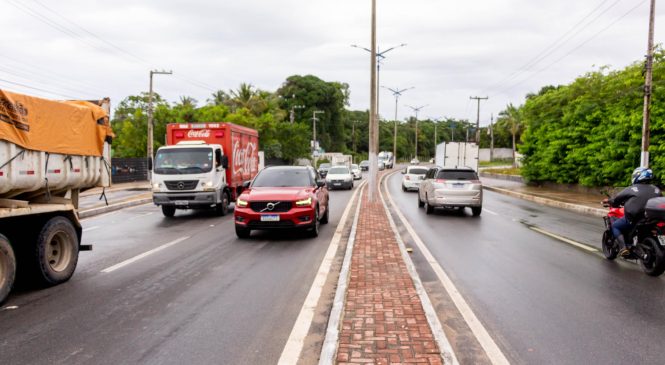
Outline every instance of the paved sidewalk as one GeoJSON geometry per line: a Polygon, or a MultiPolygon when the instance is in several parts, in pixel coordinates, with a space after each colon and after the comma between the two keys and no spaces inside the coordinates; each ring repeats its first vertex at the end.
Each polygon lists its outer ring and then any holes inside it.
{"type": "Polygon", "coordinates": [[[351,261],[350,276],[344,307],[342,326],[339,336],[339,343],[336,358],[338,364],[356,363],[385,364],[404,363],[443,364],[442,358],[415,287],[402,256],[394,233],[388,223],[387,215],[381,202],[368,203],[366,190],[362,197],[355,244],[351,261]]]}

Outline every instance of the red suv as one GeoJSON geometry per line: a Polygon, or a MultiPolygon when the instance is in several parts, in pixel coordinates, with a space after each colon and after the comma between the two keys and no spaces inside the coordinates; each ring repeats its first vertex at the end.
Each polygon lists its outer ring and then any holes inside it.
{"type": "Polygon", "coordinates": [[[308,166],[276,166],[262,169],[248,187],[236,200],[234,212],[235,229],[238,238],[248,238],[253,230],[296,229],[305,229],[309,231],[311,236],[316,237],[319,233],[319,225],[328,223],[329,213],[329,195],[324,180],[320,179],[316,170],[308,166]]]}

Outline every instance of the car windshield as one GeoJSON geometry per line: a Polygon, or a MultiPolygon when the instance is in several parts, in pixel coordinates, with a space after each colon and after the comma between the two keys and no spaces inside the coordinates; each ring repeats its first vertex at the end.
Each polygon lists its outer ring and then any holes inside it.
{"type": "Polygon", "coordinates": [[[369,165],[369,161],[365,160],[361,162],[360,165],[363,166],[369,165]]]}
{"type": "Polygon", "coordinates": [[[425,175],[427,173],[427,169],[425,168],[411,168],[406,172],[409,174],[421,175],[425,175]]]}
{"type": "Polygon", "coordinates": [[[332,175],[337,174],[348,174],[350,173],[348,168],[346,167],[338,166],[330,169],[328,173],[332,175]]]}
{"type": "Polygon", "coordinates": [[[438,179],[455,180],[478,180],[478,176],[474,171],[452,170],[443,170],[439,171],[436,178],[438,179]]]}
{"type": "Polygon", "coordinates": [[[309,172],[304,168],[300,169],[292,168],[269,168],[261,171],[254,180],[251,186],[254,187],[301,187],[312,186],[312,181],[309,172]]]}
{"type": "Polygon", "coordinates": [[[155,160],[155,165],[154,172],[157,174],[164,174],[168,175],[179,174],[186,174],[205,173],[211,171],[213,164],[213,152],[211,148],[174,148],[170,149],[162,149],[158,150],[155,160]]]}
{"type": "Polygon", "coordinates": [[[319,167],[319,169],[328,168],[332,167],[331,166],[331,164],[329,163],[322,163],[319,167]]]}
{"type": "Polygon", "coordinates": [[[354,164],[352,164],[351,167],[352,170],[357,170],[359,168],[358,165],[354,164]]]}

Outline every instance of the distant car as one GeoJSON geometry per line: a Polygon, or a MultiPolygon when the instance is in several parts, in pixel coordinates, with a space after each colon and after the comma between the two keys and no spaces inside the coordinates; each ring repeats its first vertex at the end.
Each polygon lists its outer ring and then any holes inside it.
{"type": "Polygon", "coordinates": [[[362,179],[362,175],[359,166],[356,164],[352,164],[351,166],[351,170],[354,180],[358,180],[362,179]]]}
{"type": "Polygon", "coordinates": [[[345,188],[349,190],[353,188],[354,184],[353,180],[353,176],[350,169],[346,166],[334,166],[330,168],[326,177],[326,184],[328,189],[345,188]]]}
{"type": "Polygon", "coordinates": [[[308,230],[311,236],[316,237],[319,233],[319,225],[328,223],[329,217],[329,195],[324,180],[318,178],[317,172],[310,166],[276,166],[265,168],[259,172],[252,182],[235,201],[234,217],[236,234],[239,238],[248,238],[253,230],[298,229],[308,230]]]}
{"type": "Polygon", "coordinates": [[[369,166],[370,164],[368,160],[364,160],[362,161],[361,161],[359,166],[361,171],[367,171],[369,170],[369,166]]]}
{"type": "Polygon", "coordinates": [[[378,160],[378,170],[381,171],[385,169],[385,165],[384,161],[380,160],[378,160]]]}
{"type": "Polygon", "coordinates": [[[402,183],[402,190],[406,192],[410,190],[417,190],[421,182],[428,170],[426,167],[412,166],[407,166],[402,172],[403,176],[402,183]]]}
{"type": "Polygon", "coordinates": [[[427,214],[431,214],[435,208],[463,209],[465,207],[470,207],[474,216],[479,216],[482,211],[483,192],[482,184],[474,170],[468,168],[450,169],[452,168],[434,167],[428,170],[418,189],[418,206],[425,208],[427,214]]]}
{"type": "Polygon", "coordinates": [[[417,159],[415,158],[411,160],[410,163],[410,164],[415,165],[419,164],[421,162],[417,159]]]}
{"type": "Polygon", "coordinates": [[[325,178],[327,174],[329,169],[331,168],[331,164],[329,163],[322,163],[319,167],[318,171],[321,177],[324,178],[325,178]]]}
{"type": "Polygon", "coordinates": [[[432,157],[429,161],[430,165],[431,164],[435,163],[435,159],[433,158],[432,157]]]}

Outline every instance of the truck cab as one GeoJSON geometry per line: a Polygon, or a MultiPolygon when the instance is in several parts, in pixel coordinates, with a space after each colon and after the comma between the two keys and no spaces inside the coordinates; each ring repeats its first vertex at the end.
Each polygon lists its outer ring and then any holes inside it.
{"type": "Polygon", "coordinates": [[[215,208],[221,216],[227,213],[231,193],[227,191],[226,172],[228,165],[228,158],[224,155],[222,146],[218,144],[209,145],[202,141],[181,141],[177,145],[161,147],[156,153],[152,178],[153,194],[153,200],[155,204],[161,206],[164,215],[169,217],[174,215],[176,209],[203,208],[215,208]]]}

